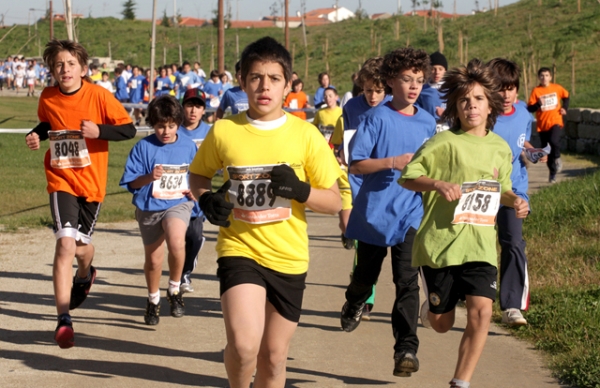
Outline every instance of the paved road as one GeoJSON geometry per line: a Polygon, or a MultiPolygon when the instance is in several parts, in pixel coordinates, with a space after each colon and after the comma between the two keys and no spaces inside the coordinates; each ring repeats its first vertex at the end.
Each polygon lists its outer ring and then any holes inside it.
{"type": "MultiPolygon", "coordinates": [[[[180,386],[228,387],[222,359],[225,336],[219,304],[214,245],[217,231],[211,224],[206,226],[207,242],[194,278],[195,293],[186,295],[187,316],[179,319],[170,317],[168,304],[163,296],[161,323],[155,327],[148,327],[143,322],[146,293],[142,268],[143,248],[136,223],[100,224],[94,236],[98,277],[88,299],[73,315],[76,334],[76,348],[60,350],[52,341],[55,322],[51,276],[53,237],[49,230],[36,230],[14,234],[0,233],[0,387],[161,387],[180,386]]],[[[443,335],[427,329],[419,328],[421,370],[410,378],[393,377],[393,341],[389,315],[393,301],[390,267],[387,260],[378,286],[376,303],[371,322],[364,322],[352,333],[342,332],[339,327],[339,312],[342,305],[353,253],[340,247],[337,218],[310,213],[309,218],[311,261],[303,315],[289,354],[287,387],[371,387],[400,385],[404,387],[445,387],[453,374],[459,341],[465,326],[465,310],[458,311],[455,329],[443,335]]],[[[517,340],[500,327],[493,325],[482,357],[471,385],[477,388],[518,386],[529,387],[559,387],[558,383],[544,367],[539,353],[533,350],[531,345],[517,340]]],[[[532,166],[532,184],[544,185],[545,166],[532,166]]],[[[576,173],[568,164],[559,180],[576,173]]],[[[166,271],[162,283],[166,287],[166,271]]]]}

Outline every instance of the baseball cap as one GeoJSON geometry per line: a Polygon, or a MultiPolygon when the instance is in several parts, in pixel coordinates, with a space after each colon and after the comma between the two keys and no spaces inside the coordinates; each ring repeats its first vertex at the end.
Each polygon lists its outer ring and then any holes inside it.
{"type": "Polygon", "coordinates": [[[188,89],[184,94],[182,100],[182,105],[189,101],[193,99],[200,101],[203,106],[206,106],[206,96],[204,92],[198,88],[194,88],[192,89],[188,89]]]}

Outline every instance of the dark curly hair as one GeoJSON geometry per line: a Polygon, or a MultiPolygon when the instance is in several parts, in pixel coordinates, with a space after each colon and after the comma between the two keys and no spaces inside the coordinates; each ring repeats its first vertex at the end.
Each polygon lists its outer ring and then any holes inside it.
{"type": "Polygon", "coordinates": [[[152,100],[149,104],[147,110],[146,122],[152,127],[160,124],[173,122],[179,126],[183,123],[184,119],[183,107],[173,96],[167,95],[163,95],[152,100]]]}
{"type": "Polygon", "coordinates": [[[496,122],[497,117],[503,112],[503,99],[499,93],[501,89],[500,83],[494,71],[491,67],[486,66],[478,59],[472,59],[467,65],[454,68],[446,72],[443,83],[440,90],[446,101],[446,108],[440,119],[447,122],[453,130],[459,129],[461,126],[458,113],[459,109],[458,104],[460,99],[466,95],[472,89],[475,84],[479,84],[482,88],[487,99],[491,113],[487,116],[486,128],[492,130],[496,122]]]}
{"type": "Polygon", "coordinates": [[[380,72],[384,80],[386,81],[384,85],[386,94],[392,94],[392,89],[387,85],[387,81],[396,78],[402,71],[409,70],[422,71],[423,73],[424,79],[428,79],[431,68],[429,55],[423,50],[415,49],[409,47],[397,49],[385,55],[382,63],[380,72]]]}
{"type": "Polygon", "coordinates": [[[362,88],[364,88],[364,84],[369,81],[372,81],[375,86],[380,87],[385,87],[386,82],[383,77],[381,72],[381,68],[383,61],[383,57],[373,57],[366,60],[358,73],[355,83],[362,88]]]}

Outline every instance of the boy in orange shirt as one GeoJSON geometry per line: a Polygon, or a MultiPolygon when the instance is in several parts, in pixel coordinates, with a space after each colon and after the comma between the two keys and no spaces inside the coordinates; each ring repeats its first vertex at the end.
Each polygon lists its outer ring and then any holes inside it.
{"type": "Polygon", "coordinates": [[[45,88],[40,97],[38,109],[39,124],[26,137],[26,144],[32,150],[39,150],[41,140],[50,140],[50,148],[46,153],[44,161],[56,242],[53,266],[53,278],[55,299],[58,316],[58,323],[54,338],[60,348],[71,348],[74,344],[74,332],[69,311],[78,307],[86,298],[96,276],[96,269],[91,265],[94,253],[91,237],[106,190],[108,162],[108,142],[134,138],[136,131],[129,116],[120,103],[109,91],[95,84],[86,76],[88,69],[88,55],[84,47],[77,43],[67,40],[52,40],[46,46],[43,57],[56,81],[55,86],[45,88]],[[78,269],[74,278],[72,272],[73,256],[77,259],[78,269]]]}
{"type": "Polygon", "coordinates": [[[562,116],[566,115],[569,103],[569,92],[560,85],[551,83],[552,79],[551,69],[543,67],[538,70],[538,78],[541,84],[534,88],[530,96],[528,103],[528,111],[532,113],[536,112],[537,126],[543,148],[550,144],[551,150],[547,160],[547,164],[549,171],[549,183],[556,183],[555,175],[562,170],[562,163],[560,157],[560,138],[563,125],[563,120],[562,116]]]}

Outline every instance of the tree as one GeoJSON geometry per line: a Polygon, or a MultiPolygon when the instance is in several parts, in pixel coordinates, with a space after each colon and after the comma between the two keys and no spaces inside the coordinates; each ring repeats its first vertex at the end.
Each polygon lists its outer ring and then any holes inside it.
{"type": "Polygon", "coordinates": [[[121,13],[123,16],[124,20],[134,20],[135,18],[135,12],[136,4],[134,0],[126,0],[123,4],[123,10],[121,13]]]}
{"type": "Polygon", "coordinates": [[[167,16],[166,9],[165,9],[163,13],[162,21],[161,22],[161,26],[166,27],[170,27],[171,25],[169,17],[167,16]]]}

